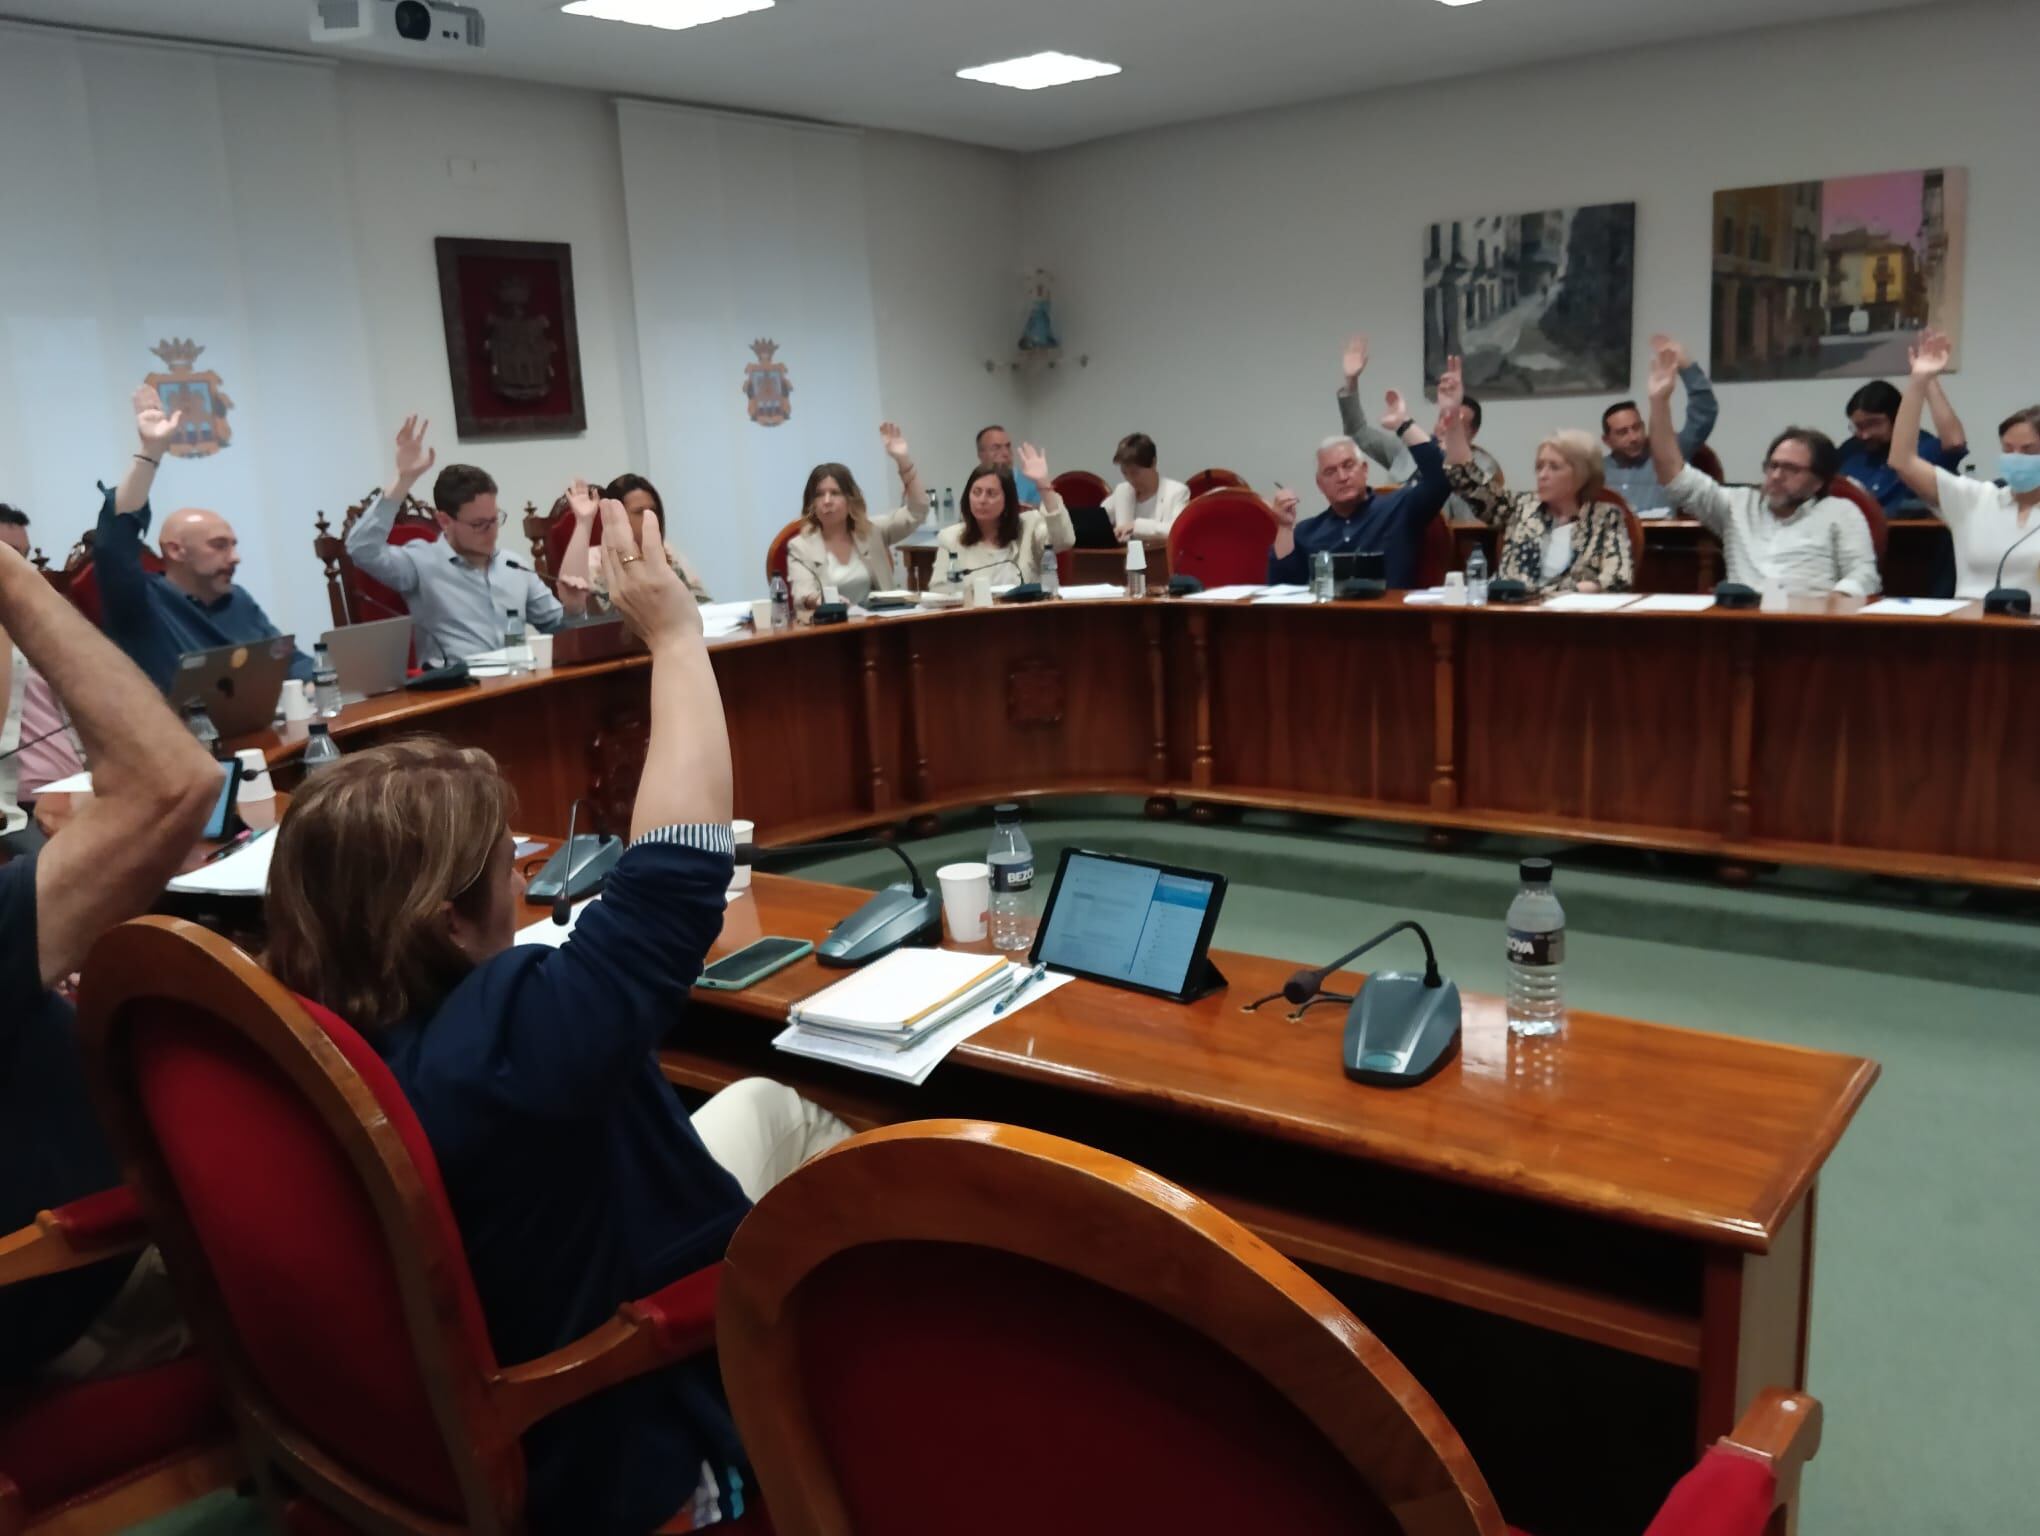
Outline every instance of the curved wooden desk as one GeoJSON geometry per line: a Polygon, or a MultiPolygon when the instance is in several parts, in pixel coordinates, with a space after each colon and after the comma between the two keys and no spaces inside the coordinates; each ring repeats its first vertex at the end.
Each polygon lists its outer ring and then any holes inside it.
{"type": "MultiPolygon", "coordinates": [[[[1078,602],[921,615],[717,642],[713,648],[735,750],[738,808],[769,842],[792,842],[1011,796],[1107,792],[1639,846],[1713,856],[1731,864],[1774,862],[2039,889],[2040,625],[1967,612],[1945,619],[1863,616],[1852,599],[1806,600],[1781,613],[1585,614],[1414,606],[1396,595],[1380,603],[1308,607],[1151,601],[1078,602]]],[[[450,694],[390,696],[348,709],[333,726],[344,747],[429,729],[493,751],[517,789],[527,825],[562,828],[573,799],[587,793],[611,826],[624,825],[644,749],[646,687],[640,658],[485,682],[450,694]]],[[[244,739],[288,761],[304,732],[244,739]]]]}

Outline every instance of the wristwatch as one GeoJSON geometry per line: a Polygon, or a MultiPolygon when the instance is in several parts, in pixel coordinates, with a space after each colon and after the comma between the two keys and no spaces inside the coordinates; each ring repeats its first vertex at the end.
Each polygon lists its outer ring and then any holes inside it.
{"type": "Polygon", "coordinates": [[[1400,439],[1407,430],[1417,426],[1414,417],[1407,419],[1394,430],[1394,434],[1400,439]]]}

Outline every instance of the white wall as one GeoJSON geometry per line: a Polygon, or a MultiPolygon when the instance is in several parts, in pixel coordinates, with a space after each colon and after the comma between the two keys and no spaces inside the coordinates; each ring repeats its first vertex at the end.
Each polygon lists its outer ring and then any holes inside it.
{"type": "MultiPolygon", "coordinates": [[[[2040,267],[2040,200],[2033,192],[2036,107],[2029,62],[2040,6],[2021,4],[1961,4],[1593,58],[1564,73],[1541,67],[1146,133],[1037,157],[1026,165],[1027,201],[1048,211],[1028,250],[1058,274],[1057,319],[1066,350],[1091,354],[1090,368],[1045,374],[1032,385],[1032,414],[1058,465],[1109,473],[1110,447],[1124,431],[1148,430],[1179,477],[1210,463],[1308,488],[1314,442],[1339,429],[1333,397],[1345,333],[1369,330],[1375,355],[1362,385],[1373,415],[1386,388],[1421,389],[1422,237],[1429,222],[1451,216],[1632,199],[1638,204],[1633,381],[1642,390],[1647,335],[1670,329],[1705,362],[1709,337],[1711,196],[1719,188],[1918,167],[1965,166],[1970,170],[1969,260],[1962,370],[1948,384],[1987,470],[1994,465],[1996,421],[2040,396],[2033,286],[2040,267]]],[[[1732,475],[1751,476],[1771,431],[1794,419],[1838,435],[1852,381],[1725,385],[1715,444],[1732,475]]],[[[1539,437],[1558,426],[1595,426],[1611,396],[1493,403],[1481,437],[1521,485],[1539,437]]]]}

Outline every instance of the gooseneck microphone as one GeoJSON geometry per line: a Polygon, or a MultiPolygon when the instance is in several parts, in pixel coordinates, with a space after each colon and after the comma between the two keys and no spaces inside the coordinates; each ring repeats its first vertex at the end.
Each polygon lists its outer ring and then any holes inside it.
{"type": "Polygon", "coordinates": [[[2040,521],[2007,548],[1997,567],[1993,588],[1984,598],[1984,610],[1986,614],[1996,616],[2028,616],[2031,612],[2031,592],[2022,588],[2008,588],[2003,585],[2004,573],[2012,553],[2040,531],[2040,521]]]}
{"type": "Polygon", "coordinates": [[[1414,920],[1404,920],[1373,936],[1327,965],[1314,969],[1296,971],[1283,986],[1282,995],[1292,1005],[1301,1006],[1309,1002],[1321,992],[1326,978],[1352,960],[1400,932],[1414,931],[1422,943],[1427,957],[1423,986],[1436,989],[1443,984],[1431,941],[1422,926],[1414,920]]]}
{"type": "Polygon", "coordinates": [[[574,843],[578,814],[583,801],[578,797],[571,805],[569,822],[565,847],[567,866],[552,908],[552,921],[556,926],[565,927],[570,923],[572,905],[570,894],[573,876],[574,843]]]}
{"type": "Polygon", "coordinates": [[[908,943],[938,940],[941,932],[941,897],[927,888],[915,864],[897,843],[875,837],[850,840],[759,848],[754,855],[754,864],[778,855],[808,852],[826,853],[877,848],[889,849],[906,866],[912,887],[897,882],[875,893],[858,909],[840,921],[814,949],[819,964],[839,968],[862,965],[908,943]]]}
{"type": "Polygon", "coordinates": [[[927,889],[917,867],[896,841],[876,837],[802,844],[775,845],[769,848],[757,847],[752,858],[757,863],[783,855],[810,853],[825,853],[883,849],[892,852],[905,866],[911,879],[913,895],[917,898],[926,897],[927,889]]]}

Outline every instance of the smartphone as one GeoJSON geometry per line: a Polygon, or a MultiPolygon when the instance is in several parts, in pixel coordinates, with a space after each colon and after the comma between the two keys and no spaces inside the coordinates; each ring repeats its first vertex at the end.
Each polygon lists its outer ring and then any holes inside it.
{"type": "Polygon", "coordinates": [[[239,759],[230,757],[218,763],[222,776],[222,784],[218,798],[201,834],[208,841],[221,841],[233,835],[237,818],[237,795],[242,769],[239,759]]]}
{"type": "Polygon", "coordinates": [[[702,988],[731,991],[742,990],[812,952],[813,942],[782,937],[764,937],[708,966],[695,983],[702,988]]]}

